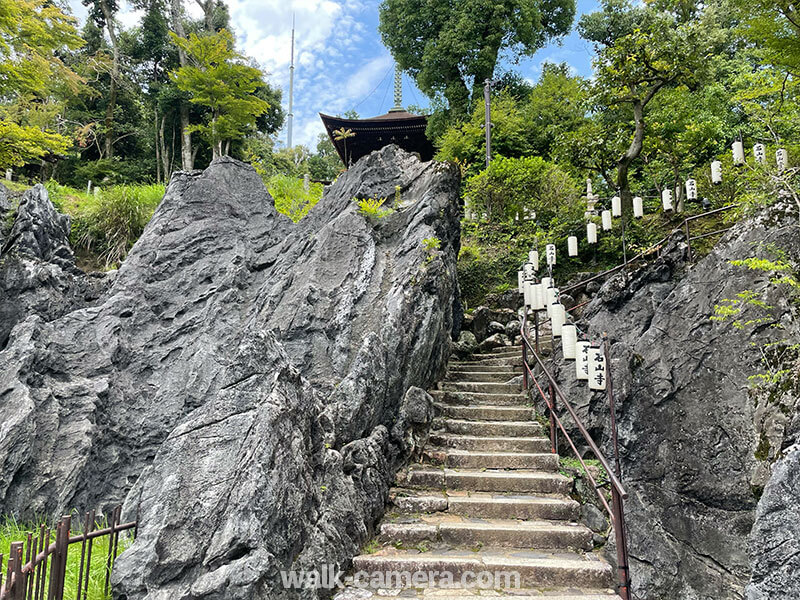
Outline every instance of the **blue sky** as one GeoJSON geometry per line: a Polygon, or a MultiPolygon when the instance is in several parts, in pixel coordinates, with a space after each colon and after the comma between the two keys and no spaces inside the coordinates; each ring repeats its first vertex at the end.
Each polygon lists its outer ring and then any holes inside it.
{"type": "MultiPolygon", "coordinates": [[[[377,29],[379,0],[227,0],[240,49],[253,58],[267,71],[269,80],[285,90],[284,107],[288,101],[291,20],[294,12],[297,20],[296,49],[294,143],[303,143],[314,149],[317,136],[323,129],[317,113],[337,114],[355,108],[361,116],[374,116],[385,112],[392,106],[392,59],[386,48],[382,46],[377,29]]],[[[543,62],[568,62],[578,74],[589,76],[591,69],[592,47],[573,32],[563,40],[563,45],[552,44],[520,63],[516,68],[525,78],[537,80],[543,62]]],[[[427,105],[427,100],[406,75],[404,79],[404,104],[427,105]]],[[[124,27],[136,26],[141,16],[128,8],[123,0],[120,20],[124,27]]],[[[578,15],[597,9],[598,0],[578,0],[578,15]]],[[[87,13],[80,0],[68,0],[75,14],[82,23],[87,13]]],[[[194,1],[184,0],[189,13],[199,16],[201,12],[194,1]]],[[[285,131],[279,136],[285,140],[285,131]]]]}

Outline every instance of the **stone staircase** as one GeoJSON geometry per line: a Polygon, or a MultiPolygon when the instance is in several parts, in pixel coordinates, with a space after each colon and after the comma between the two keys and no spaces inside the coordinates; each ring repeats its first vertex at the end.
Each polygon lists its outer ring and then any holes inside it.
{"type": "Polygon", "coordinates": [[[432,393],[439,412],[421,462],[398,473],[389,508],[376,537],[354,561],[353,571],[382,576],[387,588],[351,588],[337,594],[337,600],[391,597],[454,600],[489,597],[507,597],[522,600],[545,597],[555,600],[614,600],[612,567],[593,551],[592,531],[576,522],[579,504],[567,496],[572,481],[559,473],[559,457],[551,453],[549,438],[523,394],[519,378],[522,372],[521,347],[508,347],[472,356],[470,360],[450,363],[447,379],[432,393]],[[518,573],[518,585],[501,575],[489,579],[479,573],[518,573]],[[405,573],[405,580],[391,582],[391,574],[405,573]],[[477,576],[485,577],[480,588],[473,585],[477,576]],[[416,583],[407,576],[420,573],[416,583]],[[440,585],[426,588],[430,579],[440,585]],[[431,578],[433,572],[450,574],[431,578]],[[459,587],[466,572],[465,587],[459,587]]]}

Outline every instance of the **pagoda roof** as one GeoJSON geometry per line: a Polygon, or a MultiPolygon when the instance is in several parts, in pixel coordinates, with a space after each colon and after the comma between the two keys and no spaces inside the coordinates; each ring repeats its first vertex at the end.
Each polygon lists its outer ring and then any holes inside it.
{"type": "Polygon", "coordinates": [[[430,161],[433,157],[435,150],[425,134],[428,116],[411,114],[405,111],[391,111],[383,115],[364,119],[348,119],[319,113],[328,134],[340,158],[346,167],[356,162],[362,157],[389,144],[395,144],[407,151],[419,154],[422,161],[430,161]],[[342,128],[351,130],[355,135],[344,140],[336,140],[333,132],[342,128]]]}

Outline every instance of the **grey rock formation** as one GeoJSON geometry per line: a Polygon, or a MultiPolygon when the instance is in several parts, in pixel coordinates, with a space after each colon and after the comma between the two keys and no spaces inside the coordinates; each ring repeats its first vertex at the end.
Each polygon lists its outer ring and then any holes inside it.
{"type": "MultiPolygon", "coordinates": [[[[800,401],[796,393],[785,393],[783,400],[771,404],[754,397],[750,376],[763,370],[760,346],[785,338],[790,344],[800,342],[800,331],[795,312],[785,294],[769,281],[769,273],[734,265],[729,261],[754,256],[775,259],[772,248],[779,248],[790,262],[800,265],[800,235],[795,206],[779,204],[757,216],[741,222],[721,240],[712,253],[691,267],[685,265],[685,245],[675,242],[664,250],[662,257],[633,276],[631,285],[625,290],[620,277],[607,282],[587,308],[582,326],[595,341],[606,331],[610,336],[624,480],[631,494],[626,506],[631,551],[634,592],[638,598],[742,599],[751,569],[746,540],[753,524],[758,496],[769,475],[767,438],[788,435],[800,401]],[[738,318],[748,325],[738,328],[729,321],[712,321],[714,307],[748,289],[772,308],[767,315],[755,305],[746,305],[738,318]]],[[[607,400],[604,392],[590,392],[575,380],[573,363],[556,360],[558,377],[590,432],[611,457],[607,400]]],[[[781,448],[780,438],[770,445],[781,448]]],[[[575,429],[573,439],[582,440],[575,429]]]]}
{"type": "Polygon", "coordinates": [[[477,340],[474,334],[469,331],[462,331],[460,334],[457,342],[453,343],[452,348],[452,353],[459,358],[463,359],[468,357],[476,351],[478,346],[477,340]]]}
{"type": "Polygon", "coordinates": [[[800,444],[788,449],[784,457],[777,462],[757,507],[755,523],[751,533],[749,546],[752,563],[751,581],[746,589],[748,600],[794,600],[800,597],[800,519],[800,444]]]}
{"type": "Polygon", "coordinates": [[[472,314],[472,331],[479,343],[486,339],[488,336],[488,327],[491,320],[490,310],[486,307],[477,307],[472,314]]]}
{"type": "Polygon", "coordinates": [[[110,289],[93,306],[72,311],[50,323],[34,315],[17,325],[0,357],[0,412],[13,415],[0,442],[0,502],[3,512],[21,515],[58,512],[72,507],[105,508],[127,497],[125,511],[141,520],[137,542],[119,560],[115,569],[115,597],[129,599],[193,598],[313,598],[316,593],[283,590],[280,571],[329,563],[347,564],[381,514],[395,468],[412,450],[433,411],[425,394],[409,390],[428,387],[443,371],[459,318],[456,261],[459,241],[457,173],[442,164],[425,163],[392,146],[365,158],[339,178],[307,218],[296,225],[277,213],[255,170],[228,158],[216,161],[204,172],[176,174],[154,217],[120,269],[110,289]],[[358,213],[353,198],[392,196],[399,185],[403,200],[397,211],[373,224],[358,213]],[[439,237],[442,245],[430,261],[423,239],[439,237]]]}
{"type": "Polygon", "coordinates": [[[497,321],[491,321],[488,326],[488,332],[490,336],[497,333],[505,333],[505,325],[497,321]]]}
{"type": "MultiPolygon", "coordinates": [[[[13,225],[0,238],[0,331],[0,350],[6,345],[11,330],[18,322],[31,315],[38,315],[48,322],[73,310],[95,302],[111,280],[102,274],[86,275],[76,268],[73,254],[69,244],[70,220],[68,216],[58,213],[50,201],[44,186],[37,185],[23,193],[13,218],[13,225]]],[[[5,214],[14,208],[7,198],[7,192],[3,187],[0,196],[0,216],[6,221],[5,214]]]]}

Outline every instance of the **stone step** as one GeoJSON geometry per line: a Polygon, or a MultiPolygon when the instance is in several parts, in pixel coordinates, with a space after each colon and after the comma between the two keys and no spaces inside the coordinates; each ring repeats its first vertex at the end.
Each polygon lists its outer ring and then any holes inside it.
{"type": "Polygon", "coordinates": [[[525,395],[518,392],[509,394],[505,393],[498,394],[492,393],[486,393],[451,390],[431,390],[430,393],[433,398],[439,402],[451,404],[464,405],[492,405],[515,406],[520,407],[525,405],[528,399],[525,395]]]}
{"type": "Polygon", "coordinates": [[[396,480],[398,486],[421,489],[450,490],[460,490],[498,492],[568,494],[571,488],[572,480],[560,474],[528,470],[509,471],[437,468],[421,465],[413,465],[407,469],[398,472],[396,480]]]}
{"type": "Polygon", "coordinates": [[[521,385],[517,384],[496,383],[460,382],[445,381],[438,384],[440,390],[451,391],[462,391],[482,393],[517,394],[521,394],[521,385]]]}
{"type": "Polygon", "coordinates": [[[515,421],[474,421],[446,418],[434,419],[433,429],[453,434],[487,437],[532,437],[542,434],[542,426],[536,421],[519,422],[515,421]]]}
{"type": "Polygon", "coordinates": [[[427,462],[454,468],[490,469],[537,470],[554,472],[559,470],[559,458],[557,454],[549,453],[484,452],[475,452],[429,447],[424,452],[424,456],[427,462]]]}
{"type": "Polygon", "coordinates": [[[435,403],[435,405],[444,417],[459,419],[478,421],[532,421],[535,417],[535,409],[526,407],[481,405],[477,406],[446,404],[435,403]]]}
{"type": "Polygon", "coordinates": [[[517,356],[493,358],[473,359],[465,361],[465,362],[451,363],[451,366],[471,365],[480,366],[507,366],[515,368],[522,368],[522,359],[521,354],[517,356]]]}
{"type": "Polygon", "coordinates": [[[522,372],[521,364],[518,366],[503,364],[494,365],[476,361],[474,362],[450,362],[448,367],[450,371],[467,372],[490,372],[501,371],[505,372],[512,371],[516,374],[521,374],[522,372]]]}
{"type": "Polygon", "coordinates": [[[456,435],[433,432],[429,439],[429,443],[435,446],[460,450],[470,450],[482,452],[509,452],[538,453],[549,452],[551,448],[550,439],[542,436],[512,438],[489,436],[490,437],[456,435]]]}
{"type": "Polygon", "coordinates": [[[396,577],[390,588],[418,587],[411,584],[414,573],[448,572],[455,581],[460,581],[464,573],[477,575],[482,573],[495,574],[497,578],[492,585],[493,589],[505,587],[543,588],[566,586],[607,589],[611,584],[612,570],[610,565],[592,553],[582,555],[577,553],[537,551],[520,551],[497,549],[489,549],[476,552],[436,552],[408,553],[388,548],[373,554],[356,556],[353,561],[353,567],[356,572],[406,574],[411,575],[405,580],[396,577]]]}
{"type": "Polygon", "coordinates": [[[516,372],[512,370],[498,371],[454,371],[450,370],[447,375],[447,381],[498,382],[504,383],[522,374],[520,372],[516,372]]]}
{"type": "Polygon", "coordinates": [[[549,520],[576,520],[579,515],[579,503],[565,496],[525,495],[512,495],[482,492],[450,491],[446,493],[439,491],[422,492],[403,488],[393,488],[390,493],[390,501],[398,511],[406,513],[432,513],[441,512],[469,517],[482,518],[549,520]]]}
{"type": "Polygon", "coordinates": [[[522,356],[522,347],[507,347],[498,348],[492,351],[483,353],[477,353],[470,355],[467,360],[479,360],[495,358],[501,358],[522,356]]]}
{"type": "Polygon", "coordinates": [[[406,517],[398,517],[399,522],[385,522],[380,526],[379,540],[384,543],[408,545],[418,544],[422,541],[464,547],[487,546],[509,548],[535,548],[589,550],[593,549],[592,532],[587,527],[572,523],[557,523],[546,521],[494,519],[477,520],[453,515],[434,514],[436,515],[421,515],[410,519],[406,517]]]}

